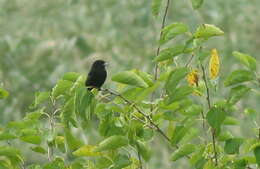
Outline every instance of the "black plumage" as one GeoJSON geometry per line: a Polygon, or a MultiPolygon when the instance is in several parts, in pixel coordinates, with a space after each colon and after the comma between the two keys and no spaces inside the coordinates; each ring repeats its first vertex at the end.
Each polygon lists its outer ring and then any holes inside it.
{"type": "Polygon", "coordinates": [[[85,84],[87,86],[88,90],[90,90],[94,88],[100,89],[102,85],[103,85],[105,81],[107,76],[106,67],[106,62],[102,60],[96,60],[92,65],[87,77],[85,84]]]}

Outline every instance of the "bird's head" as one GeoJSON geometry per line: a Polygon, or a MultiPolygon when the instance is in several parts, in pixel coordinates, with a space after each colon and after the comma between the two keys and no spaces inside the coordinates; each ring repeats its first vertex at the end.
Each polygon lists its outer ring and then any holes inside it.
{"type": "Polygon", "coordinates": [[[103,69],[104,68],[107,66],[107,62],[106,62],[103,60],[97,60],[93,63],[92,67],[103,69]]]}

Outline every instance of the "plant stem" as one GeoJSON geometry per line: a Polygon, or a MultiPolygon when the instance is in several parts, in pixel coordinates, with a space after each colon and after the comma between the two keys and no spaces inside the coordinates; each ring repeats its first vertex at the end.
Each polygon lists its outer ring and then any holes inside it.
{"type": "Polygon", "coordinates": [[[260,128],[258,128],[258,138],[260,141],[260,128]]]}
{"type": "MultiPolygon", "coordinates": [[[[147,119],[151,125],[152,126],[154,127],[156,131],[162,135],[168,142],[170,142],[170,138],[160,129],[158,125],[154,123],[151,117],[145,113],[134,103],[130,101],[124,97],[120,94],[112,91],[108,89],[104,89],[101,91],[105,91],[110,93],[111,94],[119,97],[123,100],[128,104],[134,106],[132,107],[147,119]]],[[[141,121],[142,123],[144,122],[142,121],[141,121]]]]}
{"type": "MultiPolygon", "coordinates": [[[[170,0],[167,0],[167,1],[164,13],[162,22],[161,27],[159,40],[160,40],[163,34],[163,30],[165,26],[166,18],[167,16],[170,3],[170,0]]],[[[156,62],[154,73],[154,80],[156,81],[158,78],[158,65],[156,62]]],[[[160,52],[161,48],[160,42],[159,44],[156,52],[156,56],[158,56],[160,52]]],[[[153,92],[151,98],[151,103],[154,100],[155,92],[153,92]]],[[[151,105],[151,113],[153,110],[153,105],[151,105]]]]}
{"type": "Polygon", "coordinates": [[[206,77],[205,69],[203,65],[201,63],[201,67],[203,74],[203,78],[206,88],[207,97],[206,97],[208,105],[209,110],[211,107],[210,95],[209,88],[206,77]]]}
{"type": "Polygon", "coordinates": [[[142,162],[140,154],[138,150],[137,151],[138,158],[140,165],[140,169],[143,169],[142,164],[142,162]]]}
{"type": "MultiPolygon", "coordinates": [[[[165,26],[166,18],[167,16],[170,3],[170,0],[167,0],[167,3],[165,9],[163,18],[161,26],[160,34],[160,38],[159,38],[160,40],[163,34],[163,30],[165,26]]],[[[155,69],[154,79],[157,80],[158,76],[158,64],[156,64],[155,69]]],[[[159,55],[161,46],[159,42],[159,44],[156,52],[156,56],[157,56],[159,55]]]]}
{"type": "MultiPolygon", "coordinates": [[[[210,109],[211,109],[210,93],[209,88],[206,77],[206,74],[204,66],[201,64],[200,64],[203,74],[203,78],[206,88],[207,97],[206,98],[209,110],[210,109]]],[[[215,165],[218,166],[218,156],[216,148],[216,142],[215,137],[216,135],[215,131],[216,132],[214,128],[211,128],[212,139],[214,152],[215,165]]]]}
{"type": "MultiPolygon", "coordinates": [[[[51,101],[53,108],[53,113],[52,111],[48,117],[49,117],[49,127],[51,135],[52,137],[55,131],[55,119],[54,117],[57,112],[61,110],[60,109],[56,109],[55,106],[55,101],[51,99],[51,101]]],[[[54,152],[53,147],[52,145],[48,145],[48,160],[51,161],[52,161],[53,153],[54,152]]],[[[52,139],[51,141],[53,141],[52,139]]]]}
{"type": "Polygon", "coordinates": [[[188,67],[194,57],[194,55],[193,53],[185,65],[185,67],[188,67]]]}

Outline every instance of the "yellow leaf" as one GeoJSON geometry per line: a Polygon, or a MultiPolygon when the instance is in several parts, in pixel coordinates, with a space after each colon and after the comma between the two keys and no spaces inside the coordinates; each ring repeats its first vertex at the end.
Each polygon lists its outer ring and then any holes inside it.
{"type": "Polygon", "coordinates": [[[215,48],[211,50],[211,56],[209,64],[209,68],[210,78],[213,79],[217,78],[219,71],[220,64],[219,60],[219,56],[217,51],[215,48]]]}
{"type": "Polygon", "coordinates": [[[187,79],[186,77],[188,83],[190,84],[188,85],[194,86],[194,85],[198,86],[198,79],[199,81],[198,71],[197,70],[193,70],[187,75],[187,79]]]}
{"type": "Polygon", "coordinates": [[[78,156],[93,156],[91,157],[95,156],[99,156],[103,154],[100,152],[96,152],[92,151],[98,146],[90,145],[85,145],[81,147],[77,150],[73,152],[73,155],[78,156]]]}

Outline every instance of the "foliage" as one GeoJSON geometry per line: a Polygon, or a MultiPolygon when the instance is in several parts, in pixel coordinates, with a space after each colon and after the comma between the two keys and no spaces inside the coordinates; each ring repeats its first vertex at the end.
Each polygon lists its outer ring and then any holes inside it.
{"type": "MultiPolygon", "coordinates": [[[[29,111],[22,120],[10,121],[0,130],[0,168],[17,168],[24,167],[32,169],[48,169],[55,168],[66,169],[91,168],[130,169],[144,168],[153,157],[153,141],[157,139],[165,140],[160,144],[165,144],[172,154],[166,159],[160,158],[174,164],[180,160],[184,160],[192,168],[217,169],[232,168],[236,169],[260,166],[259,132],[256,138],[246,137],[242,138],[235,135],[229,126],[239,126],[241,121],[236,114],[240,113],[239,101],[244,99],[247,93],[259,93],[260,80],[257,71],[257,62],[254,57],[240,52],[232,52],[236,59],[245,67],[239,68],[227,74],[221,71],[220,62],[222,58],[218,54],[215,46],[212,50],[210,59],[208,45],[212,40],[216,40],[216,36],[221,36],[225,33],[217,26],[210,24],[201,24],[194,32],[186,23],[176,22],[162,28],[159,43],[158,53],[153,60],[156,65],[157,75],[137,69],[121,71],[112,76],[111,83],[115,83],[116,89],[87,90],[84,85],[85,76],[75,72],[65,73],[52,88],[46,91],[36,92],[34,101],[29,107],[29,111]],[[26,163],[30,159],[17,147],[17,143],[28,146],[30,151],[36,156],[45,157],[42,162],[26,163]],[[93,137],[87,134],[93,130],[97,131],[93,137]],[[219,79],[220,75],[224,75],[225,79],[219,79]],[[227,91],[227,95],[223,94],[222,90],[227,91]]],[[[163,1],[153,0],[152,5],[154,15],[159,15],[163,1]]],[[[90,52],[89,47],[85,44],[83,39],[79,37],[76,44],[85,53],[90,52]]],[[[200,8],[204,2],[200,0],[192,0],[191,3],[194,9],[200,8]]],[[[9,93],[4,89],[0,87],[0,99],[8,99],[9,93]]],[[[253,108],[247,108],[245,115],[257,115],[253,108]]]]}

